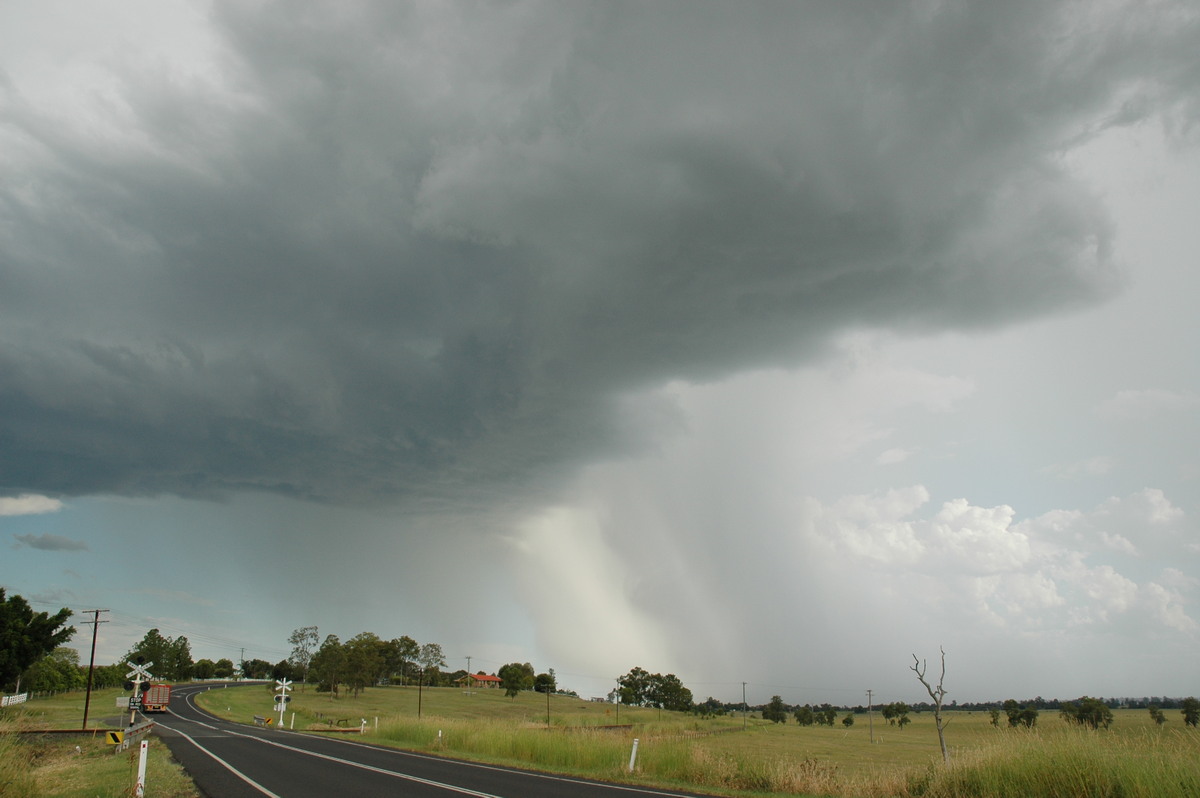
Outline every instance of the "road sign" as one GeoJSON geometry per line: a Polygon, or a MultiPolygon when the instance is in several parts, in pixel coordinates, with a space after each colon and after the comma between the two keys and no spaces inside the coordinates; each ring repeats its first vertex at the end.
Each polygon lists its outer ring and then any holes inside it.
{"type": "Polygon", "coordinates": [[[134,669],[125,675],[127,678],[136,679],[140,676],[144,680],[152,680],[153,678],[149,672],[149,668],[155,663],[151,662],[142,664],[137,664],[128,662],[127,665],[134,669]]]}
{"type": "Polygon", "coordinates": [[[124,733],[120,731],[108,731],[106,734],[106,744],[114,745],[122,743],[124,739],[124,733]]]}

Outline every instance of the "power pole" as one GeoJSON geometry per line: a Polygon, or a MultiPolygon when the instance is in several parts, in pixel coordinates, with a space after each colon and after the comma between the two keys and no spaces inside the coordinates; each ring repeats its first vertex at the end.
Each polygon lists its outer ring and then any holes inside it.
{"type": "Polygon", "coordinates": [[[466,689],[466,694],[471,695],[471,685],[473,680],[471,669],[471,662],[472,656],[467,654],[466,658],[467,662],[467,674],[464,680],[464,685],[466,689]]]}
{"type": "Polygon", "coordinates": [[[874,742],[873,735],[873,722],[872,699],[873,690],[869,689],[866,691],[868,699],[868,715],[869,719],[870,741],[872,743],[874,742]]]}
{"type": "Polygon", "coordinates": [[[742,682],[743,700],[743,729],[746,730],[747,726],[748,707],[746,699],[746,690],[747,682],[742,682]]]}
{"type": "Polygon", "coordinates": [[[90,661],[85,699],[85,705],[82,728],[83,732],[87,730],[87,723],[90,706],[90,694],[92,689],[97,632],[99,624],[109,621],[101,621],[99,618],[100,613],[110,611],[106,609],[96,609],[83,612],[95,614],[92,621],[82,621],[82,623],[89,623],[93,625],[93,630],[90,661]]]}

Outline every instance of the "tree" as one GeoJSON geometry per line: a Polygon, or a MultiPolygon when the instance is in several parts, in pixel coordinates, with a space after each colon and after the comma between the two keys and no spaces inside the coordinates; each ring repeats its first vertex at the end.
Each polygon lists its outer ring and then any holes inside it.
{"type": "Polygon", "coordinates": [[[918,660],[914,653],[914,664],[911,668],[934,702],[935,723],[944,764],[949,765],[949,755],[944,736],[944,725],[942,715],[942,702],[947,691],[943,687],[945,671],[945,649],[939,648],[941,655],[941,672],[936,688],[932,687],[925,677],[927,666],[925,661],[918,660]]]}
{"type": "Polygon", "coordinates": [[[1030,703],[1023,707],[1014,699],[1009,699],[1004,702],[1003,707],[1010,727],[1024,726],[1032,729],[1036,724],[1039,712],[1037,708],[1030,703]]]}
{"type": "Polygon", "coordinates": [[[848,713],[842,720],[842,724],[847,728],[851,727],[854,723],[854,717],[853,713],[848,713]]]}
{"type": "Polygon", "coordinates": [[[248,660],[241,660],[240,667],[243,679],[265,679],[270,678],[273,670],[273,665],[269,662],[260,658],[255,658],[248,660]]]}
{"type": "Polygon", "coordinates": [[[221,658],[214,663],[214,670],[213,674],[214,678],[223,679],[228,679],[233,677],[235,672],[235,666],[231,659],[227,658],[221,658]]]}
{"type": "Polygon", "coordinates": [[[299,675],[300,683],[306,681],[308,668],[313,655],[319,644],[318,626],[308,626],[295,629],[287,640],[292,646],[292,651],[289,660],[299,675]]]}
{"type": "Polygon", "coordinates": [[[138,657],[142,658],[142,663],[152,663],[148,669],[156,680],[171,681],[185,681],[192,678],[193,663],[188,639],[182,635],[176,638],[162,635],[159,629],[153,627],[125,656],[122,662],[138,662],[138,657]]]}
{"type": "Polygon", "coordinates": [[[812,706],[806,705],[795,709],[794,716],[798,725],[805,726],[812,726],[816,720],[812,706]]]}
{"type": "Polygon", "coordinates": [[[435,643],[426,643],[420,647],[416,661],[421,665],[424,676],[424,683],[433,685],[436,681],[441,669],[446,666],[445,656],[440,645],[435,643]]]}
{"type": "Polygon", "coordinates": [[[678,711],[690,711],[693,701],[692,694],[675,674],[651,674],[640,667],[636,667],[618,680],[621,702],[628,705],[648,706],[678,711]]]}
{"type": "Polygon", "coordinates": [[[79,665],[79,653],[74,649],[60,646],[28,668],[22,677],[22,687],[34,693],[56,693],[84,689],[85,679],[79,665]]]}
{"type": "Polygon", "coordinates": [[[331,699],[337,696],[345,667],[345,653],[339,639],[336,635],[330,634],[312,657],[309,665],[311,673],[317,679],[317,692],[331,692],[331,699]]]}
{"type": "Polygon", "coordinates": [[[497,675],[501,680],[501,685],[504,689],[507,697],[514,698],[522,690],[533,689],[535,682],[534,668],[528,663],[509,663],[504,665],[497,671],[497,675]]]}
{"type": "Polygon", "coordinates": [[[1200,700],[1190,697],[1183,700],[1180,705],[1185,724],[1186,726],[1196,728],[1200,722],[1200,700]]]}
{"type": "Polygon", "coordinates": [[[416,661],[420,651],[418,643],[408,635],[390,640],[384,656],[389,669],[389,674],[399,673],[401,677],[401,685],[405,684],[405,679],[409,664],[416,661]]]}
{"type": "Polygon", "coordinates": [[[634,667],[625,675],[618,678],[618,684],[621,703],[634,706],[641,706],[646,702],[650,687],[650,674],[641,667],[634,667]]]}
{"type": "Polygon", "coordinates": [[[381,651],[383,643],[374,633],[363,632],[349,640],[343,647],[345,655],[345,668],[346,680],[352,691],[352,695],[356,697],[367,687],[375,683],[384,667],[384,658],[381,651]]]}
{"type": "Polygon", "coordinates": [[[18,594],[6,599],[4,588],[0,588],[0,689],[6,689],[15,682],[26,669],[61,645],[69,641],[75,632],[74,627],[63,626],[73,613],[64,607],[52,616],[45,612],[35,613],[26,601],[18,594]]]}
{"type": "Polygon", "coordinates": [[[554,693],[557,689],[556,675],[554,669],[550,669],[548,673],[539,674],[535,677],[534,684],[535,691],[542,693],[554,693]]]}
{"type": "Polygon", "coordinates": [[[785,723],[787,715],[785,705],[780,695],[774,695],[762,713],[763,719],[772,721],[774,723],[785,723]]]}
{"type": "Polygon", "coordinates": [[[192,670],[193,678],[200,680],[212,679],[216,674],[216,665],[211,659],[203,658],[194,663],[192,670]]]}
{"type": "Polygon", "coordinates": [[[651,684],[647,704],[661,709],[684,712],[690,711],[693,703],[692,693],[675,674],[660,675],[655,673],[651,678],[651,684]]]}
{"type": "Polygon", "coordinates": [[[1153,721],[1160,727],[1166,723],[1167,719],[1161,709],[1156,704],[1149,704],[1148,709],[1149,713],[1153,721]]]}
{"type": "Polygon", "coordinates": [[[1112,722],[1113,716],[1111,709],[1100,699],[1084,696],[1077,700],[1065,703],[1061,706],[1060,714],[1064,720],[1070,723],[1082,726],[1087,726],[1094,730],[1102,727],[1107,729],[1112,722]]]}

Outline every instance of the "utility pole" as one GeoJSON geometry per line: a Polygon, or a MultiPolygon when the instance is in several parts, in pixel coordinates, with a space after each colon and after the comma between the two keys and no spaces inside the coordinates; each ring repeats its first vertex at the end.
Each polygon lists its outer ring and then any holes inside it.
{"type": "Polygon", "coordinates": [[[99,624],[109,621],[101,621],[99,618],[100,613],[110,611],[106,609],[85,610],[86,613],[93,613],[94,617],[92,621],[82,621],[82,623],[89,623],[93,625],[93,630],[91,652],[85,700],[85,706],[83,718],[82,730],[86,732],[89,711],[90,707],[90,694],[92,689],[97,632],[99,624]]]}
{"type": "Polygon", "coordinates": [[[874,742],[873,735],[873,722],[872,699],[872,689],[868,689],[866,692],[868,699],[868,715],[869,719],[870,741],[872,743],[874,742]]]}
{"type": "Polygon", "coordinates": [[[473,679],[471,668],[471,662],[472,656],[467,654],[466,658],[467,662],[467,674],[464,682],[466,689],[466,694],[471,695],[471,686],[473,679]]]}
{"type": "Polygon", "coordinates": [[[747,727],[748,705],[746,699],[746,690],[747,682],[742,682],[743,700],[743,728],[745,732],[747,727]]]}

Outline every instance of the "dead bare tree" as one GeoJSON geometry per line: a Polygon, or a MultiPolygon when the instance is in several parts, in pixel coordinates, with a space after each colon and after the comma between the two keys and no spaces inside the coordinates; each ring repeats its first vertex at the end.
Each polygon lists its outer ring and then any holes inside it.
{"type": "Polygon", "coordinates": [[[944,764],[949,765],[949,755],[944,736],[944,725],[942,717],[942,703],[946,691],[943,686],[945,671],[945,653],[943,648],[939,647],[941,654],[941,673],[936,688],[931,686],[925,677],[927,666],[926,661],[917,659],[914,653],[914,665],[910,666],[934,702],[934,717],[944,764]]]}

